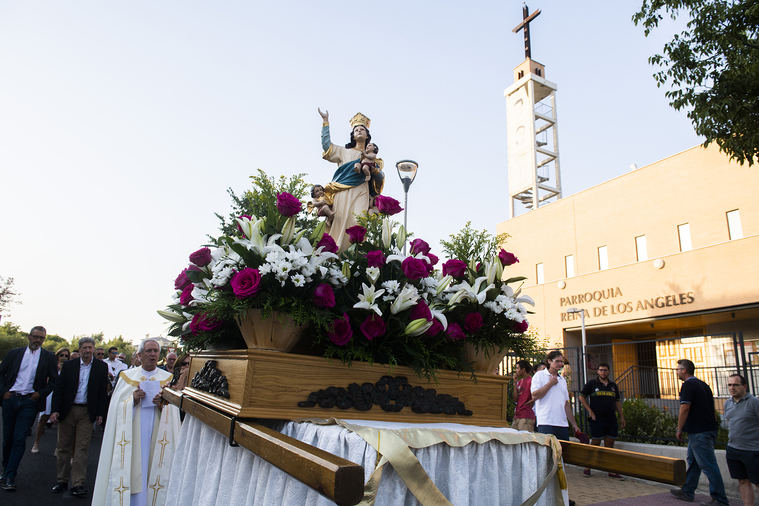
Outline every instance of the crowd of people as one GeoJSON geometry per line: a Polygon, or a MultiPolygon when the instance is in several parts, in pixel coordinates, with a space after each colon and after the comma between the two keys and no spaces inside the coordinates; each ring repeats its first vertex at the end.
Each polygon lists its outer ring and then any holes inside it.
{"type": "MultiPolygon", "coordinates": [[[[188,380],[190,356],[168,352],[163,365],[158,364],[162,349],[156,339],[143,340],[127,365],[124,354],[114,347],[105,350],[89,337],[79,338],[77,350],[61,347],[54,353],[41,347],[47,335],[44,326],[35,326],[29,331],[28,346],[11,350],[0,364],[0,397],[2,401],[3,441],[1,488],[7,491],[16,491],[16,476],[34,421],[38,420],[30,453],[39,453],[39,440],[48,426],[57,424],[56,481],[50,491],[59,494],[70,487],[72,496],[86,496],[86,464],[93,428],[105,425],[92,503],[106,503],[114,483],[123,485],[126,475],[131,487],[121,487],[121,492],[130,491],[130,505],[146,504],[149,483],[160,483],[152,458],[166,458],[166,442],[176,438],[180,424],[178,410],[162,401],[160,389],[168,384],[181,390],[188,380]],[[154,432],[160,422],[162,429],[161,451],[156,453],[154,432]],[[115,452],[119,452],[121,466],[113,466],[115,452]],[[132,444],[133,450],[125,453],[124,446],[132,444]]],[[[551,351],[544,361],[534,366],[525,360],[518,361],[513,375],[514,429],[554,435],[558,440],[569,440],[571,427],[574,435],[583,442],[611,448],[626,422],[618,386],[610,378],[610,366],[604,362],[597,365],[596,377],[586,382],[579,391],[579,400],[588,416],[590,439],[581,432],[571,406],[567,379],[572,374],[561,351],[551,351]]],[[[677,499],[693,502],[701,471],[708,477],[712,504],[729,504],[714,449],[718,428],[712,391],[708,384],[695,377],[695,365],[689,359],[678,360],[677,375],[682,382],[676,438],[688,433],[686,481],[682,488],[671,492],[677,499]]],[[[759,399],[748,393],[746,379],[739,374],[731,374],[728,380],[729,397],[724,403],[724,415],[729,431],[726,459],[730,476],[738,481],[743,504],[754,505],[754,487],[759,491],[759,399]]],[[[608,477],[625,479],[618,474],[609,472],[608,477]]],[[[584,476],[591,476],[591,469],[584,469],[584,476]]]]}
{"type": "MultiPolygon", "coordinates": [[[[47,335],[44,326],[35,326],[29,331],[28,346],[10,350],[0,365],[0,393],[3,427],[2,441],[3,449],[0,488],[10,492],[16,491],[16,474],[26,450],[26,438],[31,435],[35,419],[37,424],[30,453],[38,453],[41,438],[47,428],[57,425],[56,462],[56,481],[51,488],[51,493],[60,493],[71,487],[71,495],[81,497],[89,493],[85,486],[88,455],[93,431],[105,426],[100,465],[103,451],[112,451],[118,442],[108,440],[108,426],[116,426],[117,419],[106,425],[110,406],[127,395],[135,411],[139,410],[142,423],[142,441],[150,445],[156,410],[163,410],[159,389],[170,382],[186,381],[191,358],[168,351],[163,364],[157,365],[162,350],[157,340],[147,339],[142,342],[129,363],[116,347],[105,348],[97,346],[93,337],[79,338],[77,350],[72,351],[67,347],[61,347],[53,353],[41,347],[47,335]],[[149,385],[151,396],[146,398],[149,385]],[[154,379],[155,386],[146,380],[154,379]]],[[[131,504],[145,504],[145,487],[131,487],[142,491],[142,497],[133,497],[131,504]]],[[[145,459],[151,457],[152,451],[144,447],[141,453],[145,459]]],[[[140,441],[140,435],[134,434],[133,443],[140,441]]],[[[142,473],[146,483],[149,473],[142,473]]]]}

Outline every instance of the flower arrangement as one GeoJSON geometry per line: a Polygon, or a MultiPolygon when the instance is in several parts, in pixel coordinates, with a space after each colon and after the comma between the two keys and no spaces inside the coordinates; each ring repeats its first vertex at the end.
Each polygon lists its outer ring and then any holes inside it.
{"type": "Polygon", "coordinates": [[[258,196],[269,200],[267,216],[241,215],[235,217],[236,232],[213,239],[210,245],[190,254],[190,266],[177,277],[175,302],[159,313],[173,322],[170,335],[179,336],[187,348],[198,349],[230,338],[235,333],[232,322],[249,309],[260,309],[265,316],[275,312],[285,314],[308,329],[300,349],[349,362],[355,360],[408,366],[429,377],[436,369],[473,370],[468,348],[490,355],[529,350],[533,341],[524,334],[528,327],[525,305],[533,302],[511,286],[524,278],[503,279],[504,269],[518,261],[514,255],[503,250],[484,261],[452,258],[441,264],[425,240],[410,237],[404,228],[393,221],[392,216],[403,210],[395,199],[378,195],[375,200],[376,213],[358,217],[359,224],[346,230],[352,245],[340,253],[333,239],[324,232],[324,223],[307,219],[299,195],[285,191],[265,179],[268,190],[258,196]],[[400,253],[407,243],[409,255],[400,253]]]}

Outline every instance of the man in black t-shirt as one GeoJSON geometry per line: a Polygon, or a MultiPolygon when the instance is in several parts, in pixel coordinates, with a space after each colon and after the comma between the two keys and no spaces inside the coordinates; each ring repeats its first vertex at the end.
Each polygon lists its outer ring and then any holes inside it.
{"type": "Polygon", "coordinates": [[[729,504],[714,451],[714,445],[718,429],[716,420],[713,395],[709,385],[694,377],[695,365],[691,360],[683,359],[678,361],[677,374],[679,379],[683,381],[680,393],[680,406],[676,438],[680,440],[683,431],[688,433],[687,468],[685,485],[679,490],[671,490],[672,495],[684,501],[692,502],[702,470],[709,480],[710,495],[712,499],[711,504],[729,504]]]}
{"type": "MultiPolygon", "coordinates": [[[[589,415],[591,438],[591,445],[600,445],[603,438],[605,447],[614,447],[614,442],[618,435],[618,429],[620,424],[624,429],[625,421],[619,391],[616,383],[608,379],[610,369],[607,363],[600,363],[597,369],[598,377],[587,382],[581,391],[580,400],[589,415]],[[617,420],[616,413],[619,413],[619,425],[617,420]]],[[[624,479],[621,475],[614,473],[608,473],[611,478],[624,479]]],[[[591,474],[590,469],[586,468],[583,473],[588,478],[591,474]]]]}

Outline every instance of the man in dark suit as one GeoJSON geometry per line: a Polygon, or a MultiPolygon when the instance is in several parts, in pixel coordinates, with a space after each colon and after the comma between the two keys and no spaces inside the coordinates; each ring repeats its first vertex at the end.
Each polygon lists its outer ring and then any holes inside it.
{"type": "Polygon", "coordinates": [[[83,496],[88,493],[85,487],[88,450],[93,428],[92,423],[102,424],[106,411],[106,389],[108,382],[108,368],[104,361],[94,359],[95,342],[92,338],[86,337],[79,340],[80,358],[64,362],[53,393],[50,422],[59,421],[57,447],[57,482],[52,488],[52,493],[60,493],[68,487],[69,474],[72,487],[71,492],[73,496],[83,496]]]}
{"type": "Polygon", "coordinates": [[[34,326],[28,335],[29,346],[10,350],[0,366],[0,401],[2,405],[3,433],[3,473],[0,479],[0,487],[8,491],[15,491],[17,470],[25,450],[25,441],[38,412],[45,410],[46,398],[53,388],[57,375],[57,360],[53,353],[40,348],[46,337],[46,329],[41,326],[34,326]]]}

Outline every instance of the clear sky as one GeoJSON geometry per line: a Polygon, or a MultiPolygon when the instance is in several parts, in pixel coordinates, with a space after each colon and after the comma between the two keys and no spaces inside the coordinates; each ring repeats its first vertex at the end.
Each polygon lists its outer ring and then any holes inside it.
{"type": "MultiPolygon", "coordinates": [[[[306,172],[308,182],[328,183],[335,166],[321,159],[319,107],[329,109],[334,143],[346,143],[349,118],[359,110],[372,119],[371,133],[386,164],[386,193],[403,201],[402,187],[394,169],[395,161],[409,157],[420,162],[419,174],[409,193],[409,228],[440,252],[439,242],[471,220],[475,227],[492,231],[508,214],[504,88],[513,82],[512,69],[524,59],[521,38],[510,31],[521,19],[521,1],[430,2],[389,0],[384,2],[239,1],[207,2],[184,0],[108,2],[0,2],[0,275],[15,277],[22,304],[12,307],[10,320],[27,330],[38,323],[67,338],[103,331],[107,339],[121,334],[130,339],[165,333],[166,325],[155,311],[168,304],[175,277],[208,234],[217,232],[215,213],[229,210],[228,186],[240,192],[249,186],[248,176],[260,168],[272,175],[306,172]]],[[[558,84],[557,102],[563,187],[566,196],[626,172],[632,162],[642,166],[700,143],[684,113],[673,111],[654,82],[647,58],[661,47],[668,33],[647,40],[630,19],[639,2],[567,2],[543,0],[530,6],[543,12],[531,26],[533,58],[546,66],[546,78],[558,84]]]]}

